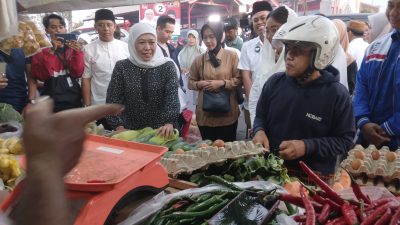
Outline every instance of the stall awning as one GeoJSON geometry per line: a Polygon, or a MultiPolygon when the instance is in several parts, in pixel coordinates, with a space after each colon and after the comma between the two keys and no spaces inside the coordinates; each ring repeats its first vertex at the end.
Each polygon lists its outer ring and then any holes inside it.
{"type": "Polygon", "coordinates": [[[129,6],[142,4],[149,3],[162,2],[166,0],[16,0],[28,13],[40,13],[53,12],[66,11],[77,10],[90,9],[103,8],[123,6],[129,6]]]}

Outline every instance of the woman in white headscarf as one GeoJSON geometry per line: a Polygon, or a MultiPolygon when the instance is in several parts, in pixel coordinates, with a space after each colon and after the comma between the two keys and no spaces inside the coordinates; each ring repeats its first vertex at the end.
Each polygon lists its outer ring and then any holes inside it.
{"type": "Polygon", "coordinates": [[[285,65],[284,54],[281,53],[285,51],[283,46],[275,46],[271,44],[272,38],[277,30],[285,23],[293,20],[297,18],[297,14],[291,9],[285,6],[282,6],[277,8],[270,13],[267,18],[267,25],[266,29],[267,35],[267,41],[264,42],[262,54],[263,54],[263,61],[261,67],[263,71],[263,75],[257,77],[252,86],[250,91],[249,102],[249,110],[250,114],[251,124],[253,124],[256,112],[256,107],[264,85],[267,80],[271,76],[276,73],[285,71],[285,65]]]}
{"type": "Polygon", "coordinates": [[[189,109],[194,112],[195,110],[195,106],[197,102],[197,92],[188,89],[188,81],[189,71],[192,64],[195,58],[205,52],[205,50],[200,47],[199,44],[199,35],[197,31],[193,30],[189,30],[188,34],[187,35],[187,44],[180,52],[178,56],[178,58],[181,68],[182,74],[186,75],[188,76],[182,76],[185,88],[187,91],[186,95],[188,100],[189,100],[188,105],[189,109]]]}
{"type": "Polygon", "coordinates": [[[171,59],[164,57],[155,57],[157,49],[156,31],[152,26],[146,23],[137,23],[130,30],[129,43],[128,43],[130,58],[116,62],[112,76],[107,92],[106,103],[116,103],[123,104],[125,108],[121,115],[106,117],[109,123],[116,131],[127,129],[134,130],[141,129],[145,127],[159,128],[159,133],[164,136],[169,136],[173,133],[173,129],[178,127],[177,121],[179,113],[178,84],[175,65],[171,59]]]}
{"type": "Polygon", "coordinates": [[[356,79],[355,79],[357,71],[357,65],[356,60],[352,55],[349,50],[349,41],[346,24],[341,20],[337,19],[335,19],[331,21],[333,21],[338,31],[340,39],[340,44],[342,47],[346,56],[347,68],[347,76],[349,91],[352,96],[355,87],[355,83],[356,79]]]}

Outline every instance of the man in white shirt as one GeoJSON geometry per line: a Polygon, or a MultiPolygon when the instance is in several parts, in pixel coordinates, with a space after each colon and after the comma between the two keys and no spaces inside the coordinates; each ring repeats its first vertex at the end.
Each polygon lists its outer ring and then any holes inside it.
{"type": "Polygon", "coordinates": [[[272,7],[269,2],[263,1],[253,3],[253,9],[251,15],[252,24],[255,32],[257,33],[258,37],[254,38],[249,41],[244,43],[241,50],[241,56],[239,60],[238,69],[240,69],[241,74],[246,96],[246,100],[243,105],[244,109],[245,120],[248,130],[251,126],[250,116],[248,110],[248,100],[252,84],[255,80],[257,76],[263,73],[260,69],[259,65],[262,60],[262,55],[261,51],[264,44],[271,44],[269,43],[264,43],[266,32],[266,22],[268,14],[272,11],[272,7]]]}
{"type": "Polygon", "coordinates": [[[361,21],[353,20],[351,20],[347,26],[349,39],[350,43],[348,48],[350,53],[356,60],[357,66],[359,70],[364,56],[366,48],[370,45],[368,43],[364,41],[363,36],[364,38],[364,33],[368,28],[367,24],[361,21]]]}
{"type": "MultiPolygon", "coordinates": [[[[84,105],[87,106],[91,105],[104,104],[106,100],[107,89],[111,78],[114,67],[117,61],[125,59],[129,57],[128,45],[125,42],[115,39],[113,35],[116,28],[115,18],[113,12],[107,9],[101,9],[96,11],[95,16],[95,28],[99,35],[99,39],[85,46],[85,68],[82,81],[82,88],[84,105]]],[[[107,130],[109,127],[104,120],[100,120],[100,122],[107,130]]]]}
{"type": "Polygon", "coordinates": [[[168,57],[172,59],[175,63],[177,70],[177,76],[179,81],[180,87],[178,90],[178,94],[180,103],[180,112],[187,108],[188,101],[186,97],[183,81],[181,75],[180,66],[178,58],[178,53],[176,48],[172,45],[167,42],[170,40],[175,29],[175,19],[165,15],[158,17],[156,28],[158,49],[156,52],[156,57],[168,57]]]}

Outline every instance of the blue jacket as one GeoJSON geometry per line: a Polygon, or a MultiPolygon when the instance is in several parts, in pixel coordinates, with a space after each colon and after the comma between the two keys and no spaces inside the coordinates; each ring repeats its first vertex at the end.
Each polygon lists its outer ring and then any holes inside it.
{"type": "Polygon", "coordinates": [[[366,53],[360,69],[357,75],[357,79],[354,102],[354,108],[357,125],[359,129],[368,122],[372,122],[380,125],[391,138],[391,142],[389,144],[389,148],[393,150],[397,149],[400,145],[400,61],[400,31],[395,31],[375,41],[366,49],[366,53]]]}
{"type": "Polygon", "coordinates": [[[321,72],[321,77],[311,82],[304,86],[298,84],[296,80],[288,76],[284,73],[278,73],[272,76],[265,84],[258,102],[256,112],[256,116],[254,122],[254,132],[263,129],[266,133],[269,140],[271,150],[278,149],[282,141],[289,140],[303,140],[306,146],[306,155],[298,159],[284,162],[290,167],[295,168],[299,166],[298,161],[303,160],[314,170],[316,170],[324,175],[334,174],[337,156],[345,155],[352,145],[355,132],[353,109],[349,93],[345,87],[339,83],[339,73],[334,67],[330,66],[321,72]]]}

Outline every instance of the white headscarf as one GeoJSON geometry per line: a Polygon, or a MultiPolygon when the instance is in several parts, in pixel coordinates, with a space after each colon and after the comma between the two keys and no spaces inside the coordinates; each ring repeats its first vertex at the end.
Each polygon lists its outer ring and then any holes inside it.
{"type": "Polygon", "coordinates": [[[139,67],[146,68],[152,68],[157,67],[169,61],[172,61],[172,59],[165,57],[157,57],[157,51],[160,51],[156,47],[155,53],[153,57],[150,61],[145,61],[140,57],[135,48],[135,43],[136,41],[141,35],[146,34],[150,34],[156,37],[156,30],[150,25],[146,23],[137,23],[131,27],[130,32],[128,44],[129,54],[130,52],[129,60],[135,65],[139,67]]]}
{"type": "Polygon", "coordinates": [[[199,36],[198,32],[194,30],[190,30],[187,35],[188,38],[190,36],[188,35],[193,35],[195,37],[196,41],[195,45],[194,46],[190,46],[187,44],[180,52],[178,56],[179,61],[182,68],[187,68],[189,69],[195,58],[205,52],[199,45],[199,36]]]}
{"type": "Polygon", "coordinates": [[[370,43],[379,38],[389,33],[392,29],[392,28],[385,14],[386,13],[379,13],[375,14],[368,16],[369,23],[371,28],[370,33],[369,43],[370,43]]]}
{"type": "Polygon", "coordinates": [[[78,41],[79,39],[83,39],[87,44],[91,43],[91,38],[89,34],[85,33],[82,33],[84,34],[80,34],[78,37],[78,41]]]}

